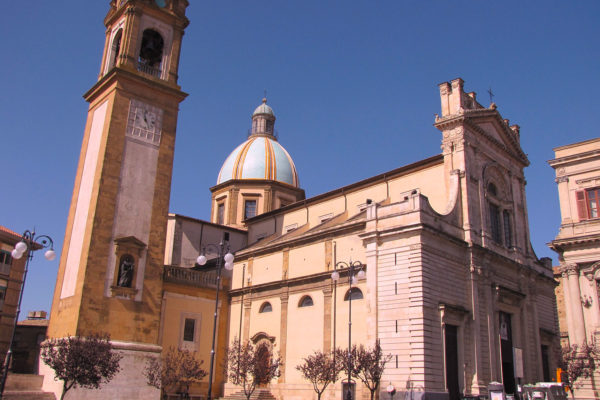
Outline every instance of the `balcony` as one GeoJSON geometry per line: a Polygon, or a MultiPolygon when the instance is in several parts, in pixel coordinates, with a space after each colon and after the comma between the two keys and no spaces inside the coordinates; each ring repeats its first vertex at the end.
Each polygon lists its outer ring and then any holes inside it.
{"type": "Polygon", "coordinates": [[[140,59],[139,61],[138,59],[137,67],[138,71],[142,72],[149,75],[159,78],[161,78],[161,65],[156,66],[152,66],[145,62],[144,60],[140,59]]]}
{"type": "Polygon", "coordinates": [[[215,270],[201,271],[173,266],[164,266],[163,277],[164,282],[187,285],[190,286],[206,288],[216,288],[217,280],[217,271],[215,270]]]}

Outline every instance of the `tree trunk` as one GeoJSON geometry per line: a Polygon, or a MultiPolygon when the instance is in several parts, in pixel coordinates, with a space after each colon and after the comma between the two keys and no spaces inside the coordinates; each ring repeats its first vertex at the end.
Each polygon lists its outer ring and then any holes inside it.
{"type": "Polygon", "coordinates": [[[62,393],[60,399],[61,400],[63,400],[65,395],[68,390],[66,387],[66,382],[63,383],[63,388],[62,393]]]}

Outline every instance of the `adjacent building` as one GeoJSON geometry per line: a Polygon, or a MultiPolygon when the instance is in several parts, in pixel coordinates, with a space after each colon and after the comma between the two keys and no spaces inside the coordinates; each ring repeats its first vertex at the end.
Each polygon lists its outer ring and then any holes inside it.
{"type": "Polygon", "coordinates": [[[14,259],[11,255],[11,253],[17,243],[22,240],[22,236],[6,227],[0,225],[0,356],[3,364],[9,348],[15,325],[15,321],[19,299],[22,288],[22,281],[28,254],[24,254],[20,259],[14,259]]]}
{"type": "MultiPolygon", "coordinates": [[[[600,343],[600,201],[600,138],[554,148],[555,158],[549,161],[550,166],[555,169],[561,215],[561,225],[556,238],[549,244],[550,248],[557,252],[560,264],[556,271],[560,285],[557,289],[557,296],[559,304],[560,329],[564,334],[564,345],[576,345],[600,343]]],[[[600,393],[592,388],[597,386],[600,376],[597,372],[577,393],[578,398],[598,398],[600,393]]]]}

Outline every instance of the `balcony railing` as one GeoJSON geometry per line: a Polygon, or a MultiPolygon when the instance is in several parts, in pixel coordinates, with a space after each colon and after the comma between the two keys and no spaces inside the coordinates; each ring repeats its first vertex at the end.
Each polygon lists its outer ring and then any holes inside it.
{"type": "Polygon", "coordinates": [[[249,137],[254,134],[265,134],[274,136],[277,140],[278,138],[278,131],[275,129],[271,129],[270,131],[262,129],[249,128],[247,132],[247,136],[249,137]]]}
{"type": "Polygon", "coordinates": [[[161,78],[161,70],[160,65],[157,67],[151,66],[141,60],[139,60],[137,64],[137,70],[146,74],[154,76],[158,78],[161,78]]]}
{"type": "Polygon", "coordinates": [[[164,266],[163,278],[165,282],[175,283],[188,285],[198,287],[205,287],[216,288],[217,280],[217,275],[216,270],[205,271],[201,271],[173,266],[164,266]]]}

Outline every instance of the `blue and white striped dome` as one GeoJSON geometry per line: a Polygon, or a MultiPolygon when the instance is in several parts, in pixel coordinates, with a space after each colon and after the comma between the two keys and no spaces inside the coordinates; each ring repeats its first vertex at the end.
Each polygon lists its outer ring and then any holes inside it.
{"type": "Polygon", "coordinates": [[[255,111],[252,117],[253,121],[252,132],[248,140],[240,145],[228,156],[221,169],[218,177],[217,184],[232,180],[246,179],[251,180],[272,180],[299,187],[299,183],[296,169],[292,159],[289,154],[278,142],[274,134],[274,126],[275,116],[271,108],[266,105],[266,98],[263,102],[255,111]]]}

